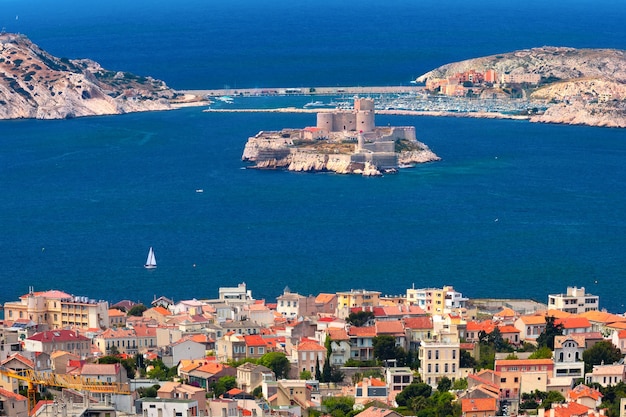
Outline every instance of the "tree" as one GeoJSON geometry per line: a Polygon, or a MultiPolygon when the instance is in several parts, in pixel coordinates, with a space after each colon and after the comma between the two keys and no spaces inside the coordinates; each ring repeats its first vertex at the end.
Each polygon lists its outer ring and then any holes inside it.
{"type": "Polygon", "coordinates": [[[329,358],[328,357],[324,363],[322,371],[322,381],[325,382],[331,382],[332,378],[332,368],[330,364],[329,358]]]}
{"type": "Polygon", "coordinates": [[[142,316],[143,312],[147,310],[146,306],[142,304],[136,304],[138,305],[134,305],[128,312],[129,317],[130,316],[134,316],[138,317],[142,316]]]}
{"type": "Polygon", "coordinates": [[[373,343],[374,356],[379,360],[384,361],[390,359],[394,359],[396,351],[395,338],[389,335],[374,336],[373,343]]]}
{"type": "Polygon", "coordinates": [[[445,376],[440,379],[437,387],[437,391],[442,392],[447,392],[451,389],[452,385],[452,381],[447,377],[446,378],[445,376]]]}
{"type": "Polygon", "coordinates": [[[339,368],[340,367],[332,367],[331,370],[330,378],[330,382],[339,383],[343,382],[345,375],[339,368]]]}
{"type": "Polygon", "coordinates": [[[554,340],[555,336],[563,334],[563,327],[562,323],[556,324],[556,318],[552,316],[546,316],[545,320],[546,324],[545,328],[542,332],[537,339],[537,343],[539,347],[547,346],[550,350],[554,350],[554,340]]]}
{"type": "Polygon", "coordinates": [[[350,397],[343,396],[339,397],[329,397],[322,400],[322,409],[327,413],[335,417],[343,417],[349,415],[353,410],[354,402],[354,398],[350,397]]]}
{"type": "Polygon", "coordinates": [[[563,395],[559,392],[555,391],[549,391],[546,396],[546,397],[542,402],[540,407],[546,409],[550,409],[552,404],[555,403],[561,403],[565,401],[565,399],[563,395]]]}
{"type": "Polygon", "coordinates": [[[285,354],[281,352],[268,352],[258,359],[258,364],[265,366],[273,371],[277,379],[280,379],[288,377],[290,367],[290,363],[285,354]]]}
{"type": "Polygon", "coordinates": [[[552,357],[552,351],[549,347],[545,346],[544,346],[542,347],[541,347],[536,351],[531,354],[528,358],[529,359],[551,359],[552,357]]]}
{"type": "Polygon", "coordinates": [[[232,376],[225,376],[220,378],[217,382],[212,383],[210,387],[216,397],[218,397],[236,386],[236,377],[232,376]]]}
{"type": "Polygon", "coordinates": [[[429,385],[421,382],[413,381],[410,385],[406,386],[401,392],[397,394],[396,399],[396,403],[400,406],[410,406],[409,402],[412,398],[419,397],[429,398],[432,393],[432,387],[429,385]]]}
{"type": "Polygon", "coordinates": [[[374,313],[371,311],[361,311],[357,312],[351,312],[346,321],[356,327],[361,327],[366,325],[369,321],[374,319],[374,313]]]}
{"type": "Polygon", "coordinates": [[[304,380],[310,380],[312,379],[312,375],[310,371],[306,370],[302,370],[299,375],[299,379],[304,380]]]}
{"type": "Polygon", "coordinates": [[[316,358],[315,375],[315,379],[320,382],[322,382],[322,375],[319,362],[319,357],[316,358]]]}
{"type": "Polygon", "coordinates": [[[468,387],[468,383],[467,378],[459,378],[454,381],[452,386],[452,390],[466,390],[468,387]]]}
{"type": "Polygon", "coordinates": [[[623,356],[620,350],[609,341],[604,340],[597,343],[593,346],[583,352],[583,360],[585,363],[585,372],[587,373],[592,371],[594,365],[607,364],[612,364],[619,361],[623,356]]]}
{"type": "Polygon", "coordinates": [[[252,395],[256,398],[261,398],[263,397],[263,393],[262,386],[258,386],[252,391],[252,395]]]}
{"type": "Polygon", "coordinates": [[[477,362],[475,358],[471,356],[470,352],[466,350],[461,350],[460,352],[460,356],[459,358],[460,362],[459,364],[460,368],[473,368],[476,366],[477,362]]]}

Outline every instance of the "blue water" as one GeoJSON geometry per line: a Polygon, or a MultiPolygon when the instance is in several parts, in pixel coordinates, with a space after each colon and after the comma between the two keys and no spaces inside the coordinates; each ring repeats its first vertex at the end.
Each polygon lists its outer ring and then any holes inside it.
{"type": "MultiPolygon", "coordinates": [[[[4,121],[0,126],[0,302],[16,299],[32,285],[38,290],[52,288],[111,301],[127,298],[147,302],[162,294],[176,299],[217,296],[217,287],[246,281],[256,298],[274,299],[287,286],[303,294],[365,288],[398,295],[408,287],[452,285],[470,297],[498,296],[531,297],[545,302],[548,293],[563,292],[567,286],[583,286],[600,297],[601,306],[616,312],[624,312],[621,290],[626,274],[624,255],[626,247],[626,134],[624,130],[532,124],[520,121],[378,116],[376,124],[415,125],[418,136],[444,160],[381,178],[246,170],[240,160],[245,140],[258,131],[312,125],[315,116],[304,114],[220,114],[188,110],[57,121],[4,121]],[[155,247],[159,268],[148,272],[142,267],[149,246],[155,247]]],[[[0,27],[23,33],[56,56],[94,59],[110,70],[126,70],[163,79],[173,88],[259,87],[349,85],[399,85],[445,62],[542,45],[624,48],[626,12],[620,1],[569,1],[566,7],[539,1],[483,2],[480,7],[462,2],[405,1],[313,2],[235,0],[227,2],[186,1],[180,2],[152,1],[90,3],[0,0],[0,27]]]]}

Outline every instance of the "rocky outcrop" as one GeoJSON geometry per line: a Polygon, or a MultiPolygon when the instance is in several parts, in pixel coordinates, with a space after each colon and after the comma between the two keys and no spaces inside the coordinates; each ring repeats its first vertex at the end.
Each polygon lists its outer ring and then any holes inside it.
{"type": "Polygon", "coordinates": [[[96,62],[86,59],[73,60],[55,57],[42,50],[23,35],[3,33],[0,36],[0,119],[32,118],[52,119],[169,109],[177,94],[161,81],[124,72],[107,71],[96,62]]]}
{"type": "Polygon", "coordinates": [[[615,79],[620,82],[626,82],[626,51],[611,49],[579,49],[564,47],[545,47],[522,50],[461,61],[444,65],[417,78],[417,82],[425,82],[430,78],[444,78],[473,69],[482,72],[492,68],[499,74],[538,74],[548,80],[566,80],[586,77],[615,79]]]}
{"type": "MultiPolygon", "coordinates": [[[[323,151],[308,147],[299,147],[291,138],[295,131],[285,130],[280,132],[261,132],[254,137],[249,138],[244,148],[242,160],[255,163],[251,168],[262,169],[284,169],[296,172],[332,172],[342,174],[357,174],[365,176],[378,176],[393,170],[382,170],[370,161],[355,161],[352,153],[346,151],[345,145],[341,146],[342,153],[329,152],[329,149],[333,149],[331,144],[326,144],[323,151]]],[[[411,165],[441,160],[441,159],[424,144],[418,141],[413,141],[410,150],[404,150],[397,153],[397,165],[411,165]]],[[[354,145],[349,148],[354,151],[354,145]]]]}
{"type": "MultiPolygon", "coordinates": [[[[524,93],[530,93],[530,100],[537,103],[539,107],[546,108],[545,113],[529,117],[534,122],[576,124],[607,127],[626,127],[626,51],[611,49],[579,49],[560,47],[542,47],[471,59],[445,65],[418,77],[417,82],[425,82],[430,79],[446,78],[455,74],[471,70],[482,72],[492,68],[499,74],[536,74],[541,76],[541,83],[536,87],[525,87],[524,93]]],[[[486,97],[501,96],[503,91],[498,89],[484,90],[486,97]]]]}
{"type": "Polygon", "coordinates": [[[622,128],[626,127],[626,84],[612,80],[599,78],[585,78],[553,83],[532,93],[531,98],[552,103],[543,114],[531,117],[531,121],[537,122],[588,125],[607,127],[617,127],[622,128]]]}

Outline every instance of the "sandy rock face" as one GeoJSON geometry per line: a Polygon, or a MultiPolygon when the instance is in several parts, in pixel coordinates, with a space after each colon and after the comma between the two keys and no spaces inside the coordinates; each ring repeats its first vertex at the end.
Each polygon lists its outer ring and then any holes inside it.
{"type": "Polygon", "coordinates": [[[155,110],[171,109],[170,100],[177,95],[162,82],[148,77],[141,77],[128,73],[107,71],[92,60],[71,60],[63,58],[59,59],[45,52],[22,35],[4,33],[0,35],[0,71],[3,75],[0,79],[0,119],[31,118],[54,119],[155,110]]]}

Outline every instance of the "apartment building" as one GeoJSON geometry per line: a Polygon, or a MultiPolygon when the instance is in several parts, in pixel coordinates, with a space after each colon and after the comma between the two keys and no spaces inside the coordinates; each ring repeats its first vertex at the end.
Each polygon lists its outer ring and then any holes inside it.
{"type": "Polygon", "coordinates": [[[58,290],[52,290],[40,292],[36,292],[31,288],[28,294],[21,296],[19,301],[4,303],[5,319],[8,323],[27,318],[37,324],[39,329],[46,330],[73,328],[85,329],[92,328],[105,328],[109,326],[108,312],[109,308],[107,301],[98,301],[81,296],[74,296],[58,290]]]}
{"type": "Polygon", "coordinates": [[[584,287],[567,287],[567,290],[565,294],[552,294],[548,296],[548,309],[555,309],[574,314],[579,314],[591,311],[595,311],[599,309],[599,296],[586,293],[584,287]]]}

